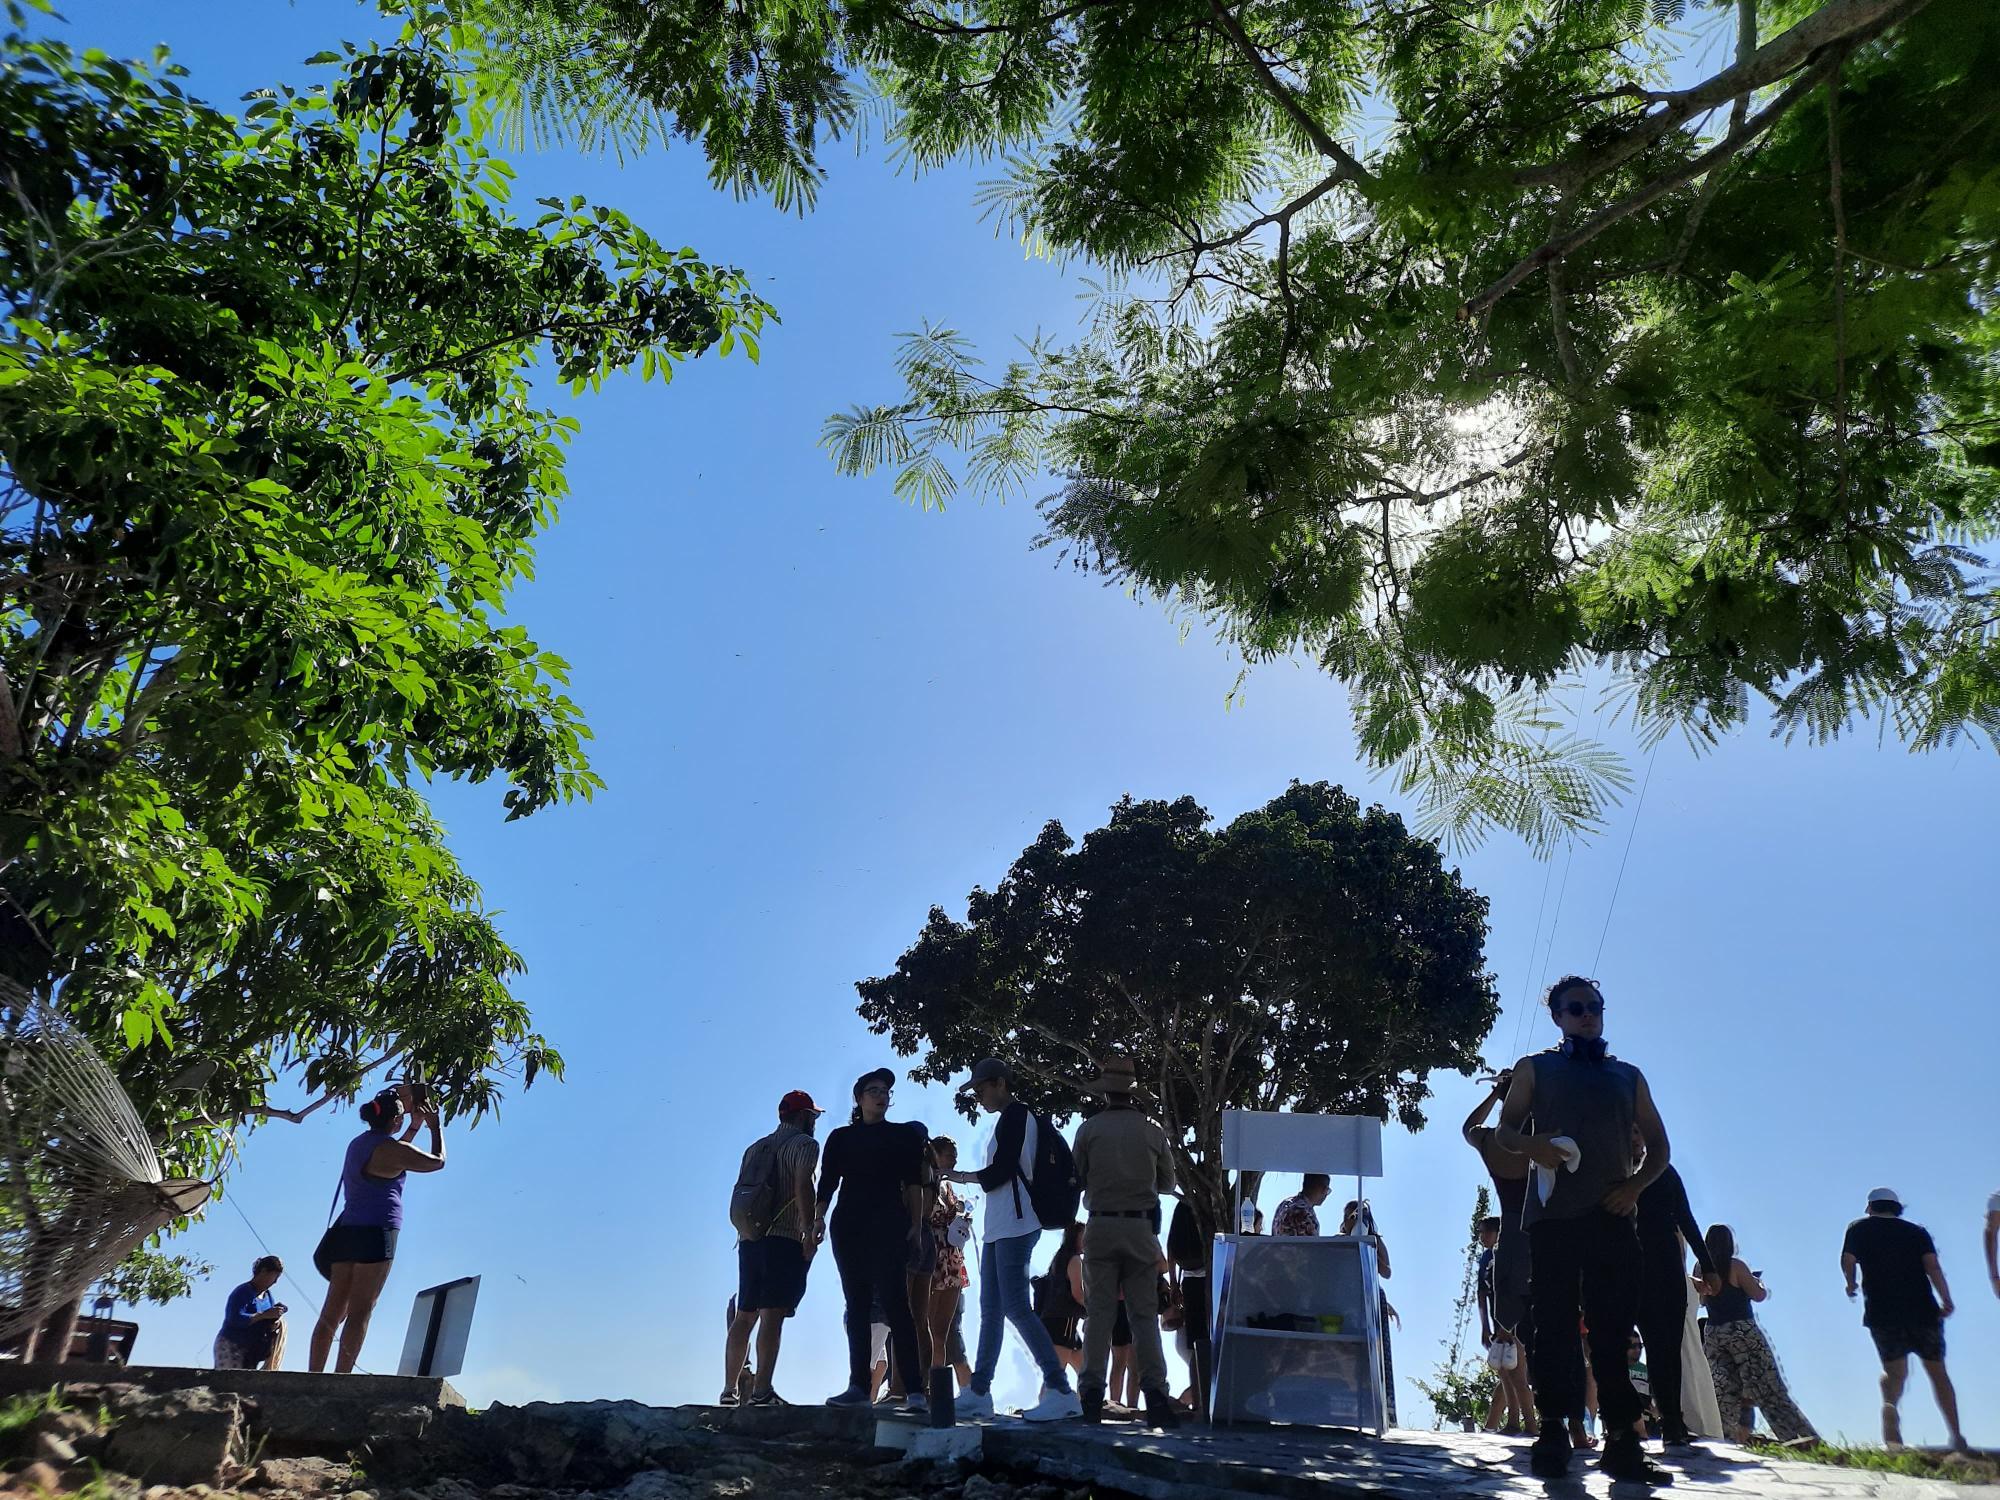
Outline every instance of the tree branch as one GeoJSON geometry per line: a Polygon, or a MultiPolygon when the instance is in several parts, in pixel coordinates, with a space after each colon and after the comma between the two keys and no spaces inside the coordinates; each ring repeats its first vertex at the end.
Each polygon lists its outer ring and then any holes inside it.
{"type": "Polygon", "coordinates": [[[1838,467],[1838,494],[1844,506],[1849,492],[1849,402],[1847,364],[1846,282],[1847,274],[1846,220],[1842,186],[1843,168],[1839,128],[1839,99],[1846,48],[1836,52],[1828,88],[1829,195],[1835,234],[1834,257],[1833,303],[1836,350],[1836,447],[1838,467]]]}
{"type": "MultiPolygon", "coordinates": [[[[1666,268],[1668,276],[1678,276],[1709,207],[1724,180],[1724,173],[1717,169],[1704,178],[1695,204],[1685,224],[1674,254],[1666,268]]],[[[1737,0],[1737,27],[1736,60],[1740,65],[1758,50],[1756,0],[1737,0]]],[[[1737,97],[1732,104],[1729,129],[1732,133],[1740,128],[1749,105],[1750,95],[1746,93],[1737,97]]]]}
{"type": "Polygon", "coordinates": [[[1481,317],[1531,274],[1581,248],[1607,229],[1695,177],[1729,159],[1751,141],[1765,132],[1826,77],[1830,67],[1822,63],[1797,80],[1766,108],[1724,137],[1716,146],[1591,215],[1574,230],[1547,241],[1461,308],[1460,319],[1481,317]]]}
{"type": "Polygon", "coordinates": [[[1661,97],[1665,107],[1597,150],[1556,163],[1517,171],[1513,181],[1522,186],[1576,187],[1628,161],[1673,128],[1702,113],[1781,80],[1809,62],[1815,54],[1842,42],[1853,44],[1913,14],[1929,0],[1829,0],[1823,6],[1745,58],[1691,88],[1661,97]]]}
{"type": "Polygon", "coordinates": [[[1256,72],[1261,85],[1278,105],[1281,111],[1297,125],[1320,154],[1338,165],[1340,176],[1356,183],[1366,194],[1375,186],[1375,178],[1362,163],[1332,138],[1277,75],[1262,51],[1224,0],[1209,0],[1217,27],[1256,72]]]}

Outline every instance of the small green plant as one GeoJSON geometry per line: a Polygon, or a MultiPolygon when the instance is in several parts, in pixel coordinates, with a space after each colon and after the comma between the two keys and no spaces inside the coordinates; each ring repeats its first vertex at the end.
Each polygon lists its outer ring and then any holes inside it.
{"type": "Polygon", "coordinates": [[[16,1447],[22,1434],[38,1419],[47,1412],[65,1409],[60,1392],[53,1388],[44,1392],[23,1394],[12,1398],[0,1405],[0,1452],[16,1447]]]}
{"type": "Polygon", "coordinates": [[[1483,1183],[1476,1191],[1462,1273],[1461,1288],[1454,1310],[1453,1333],[1445,1345],[1445,1355],[1430,1381],[1419,1379],[1414,1382],[1432,1405],[1434,1415],[1433,1430],[1462,1426],[1468,1418],[1476,1424],[1487,1414],[1498,1386],[1498,1374],[1482,1359],[1468,1359],[1463,1356],[1464,1343],[1477,1295],[1478,1230],[1491,1211],[1490,1191],[1483,1183]]]}

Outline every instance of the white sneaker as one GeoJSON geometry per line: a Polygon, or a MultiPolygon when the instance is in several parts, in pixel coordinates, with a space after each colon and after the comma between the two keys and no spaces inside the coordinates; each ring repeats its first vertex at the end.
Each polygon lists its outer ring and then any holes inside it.
{"type": "Polygon", "coordinates": [[[1033,1422],[1047,1422],[1081,1417],[1082,1409],[1080,1399],[1074,1391],[1067,1389],[1055,1390],[1045,1389],[1039,1401],[1032,1407],[1026,1409],[1021,1413],[1022,1419],[1033,1422]]]}
{"type": "Polygon", "coordinates": [[[954,1401],[954,1414],[960,1420],[974,1420],[994,1417],[995,1409],[992,1396],[967,1390],[958,1394],[954,1401]]]}

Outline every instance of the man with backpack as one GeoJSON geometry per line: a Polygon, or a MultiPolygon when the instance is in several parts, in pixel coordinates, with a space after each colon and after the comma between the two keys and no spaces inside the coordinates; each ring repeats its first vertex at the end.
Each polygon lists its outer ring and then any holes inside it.
{"type": "Polygon", "coordinates": [[[985,1165],[978,1173],[950,1172],[952,1182],[978,1185],[984,1194],[983,1242],[979,1265],[981,1322],[971,1390],[957,1397],[956,1412],[961,1418],[993,1415],[991,1385],[999,1363],[1005,1323],[1010,1321],[1044,1377],[1041,1399],[1021,1414],[1029,1421],[1051,1421],[1080,1415],[1082,1407],[1048,1333],[1034,1310],[1030,1285],[1030,1259],[1044,1227],[1062,1227],[1074,1221],[1081,1197],[1068,1144],[1046,1116],[1037,1115],[1012,1096],[1010,1070],[997,1058],[979,1060],[971,1072],[971,1089],[981,1109],[998,1116],[985,1165]]]}
{"type": "Polygon", "coordinates": [[[810,1261],[817,1247],[814,1176],[820,1151],[813,1134],[821,1111],[804,1090],[785,1093],[778,1106],[779,1127],[746,1149],[729,1209],[738,1237],[739,1287],[725,1345],[725,1383],[719,1405],[737,1405],[737,1382],[746,1360],[753,1328],[758,1336],[754,1387],[744,1403],[753,1406],[780,1406],[772,1384],[785,1321],[793,1315],[803,1297],[810,1261]]]}

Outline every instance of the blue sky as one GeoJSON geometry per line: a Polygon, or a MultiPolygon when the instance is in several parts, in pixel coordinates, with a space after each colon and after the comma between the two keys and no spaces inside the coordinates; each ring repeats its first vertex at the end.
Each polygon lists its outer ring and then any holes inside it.
{"type": "MultiPolygon", "coordinates": [[[[856,1074],[892,1058],[855,1018],[852,982],[890,967],[935,901],[960,910],[1054,816],[1080,834],[1120,796],[1195,796],[1222,819],[1271,798],[1292,778],[1326,778],[1398,806],[1356,761],[1339,688],[1290,664],[1258,670],[1231,707],[1238,665],[1199,631],[1031,552],[1033,507],[961,502],[941,516],[905,508],[881,481],[837,479],[815,441],[828,411],[893,394],[894,335],[928,318],[955,323],[1000,356],[1013,336],[1075,327],[1078,285],[976,222],[977,168],[912,179],[837,149],[820,210],[804,221],[710,191],[694,150],[637,159],[526,153],[517,198],[577,191],[626,209],[663,239],[745,267],[782,313],[761,362],[701,360],[665,388],[622,380],[578,403],[571,499],[515,615],[571,663],[609,789],[594,802],[503,825],[495,788],[445,788],[437,799],[459,850],[532,967],[521,988],[570,1061],[569,1082],[510,1101],[497,1121],[452,1135],[449,1170],[413,1184],[404,1244],[364,1364],[392,1369],[414,1291],[468,1273],[486,1278],[462,1388],[476,1401],[619,1396],[669,1403],[713,1397],[734,1258],[724,1205],[739,1154],[792,1086],[839,1103],[856,1074]]],[[[1989,946],[2000,765],[1976,747],[1918,760],[1865,734],[1829,749],[1788,748],[1751,733],[1704,759],[1664,746],[1635,828],[1629,804],[1603,837],[1545,865],[1500,839],[1464,859],[1465,877],[1493,902],[1489,959],[1507,1001],[1488,1058],[1544,1044],[1532,993],[1555,972],[1596,969],[1610,999],[1613,1048],[1649,1071],[1699,1217],[1730,1222],[1775,1294],[1761,1312],[1802,1407],[1823,1432],[1874,1435],[1873,1351],[1839,1285],[1839,1238],[1871,1185],[1892,1183],[1934,1232],[1963,1309],[1949,1331],[1972,1438],[2000,1438],[2000,1312],[1980,1265],[1980,1214],[1999,1181],[1991,1069],[2000,1049],[1989,946]]],[[[193,1303],[141,1313],[143,1360],[203,1363],[224,1293],[267,1241],[317,1296],[309,1261],[354,1116],[325,1114],[251,1135],[225,1199],[183,1243],[219,1267],[193,1303]]],[[[1476,1085],[1445,1076],[1423,1134],[1391,1130],[1374,1203],[1395,1255],[1403,1411],[1446,1334],[1478,1164],[1455,1134],[1476,1085]]],[[[372,12],[334,0],[99,0],[70,8],[72,41],[132,55],[165,40],[209,99],[300,76],[305,55],[370,28],[372,12]]],[[[794,1400],[820,1399],[844,1379],[837,1286],[821,1264],[788,1341],[778,1384],[794,1400]]],[[[904,1086],[895,1111],[968,1136],[941,1096],[904,1086]]],[[[1913,1440],[1942,1435],[1926,1393],[1912,1392],[1905,1416],[1913,1440]]]]}

